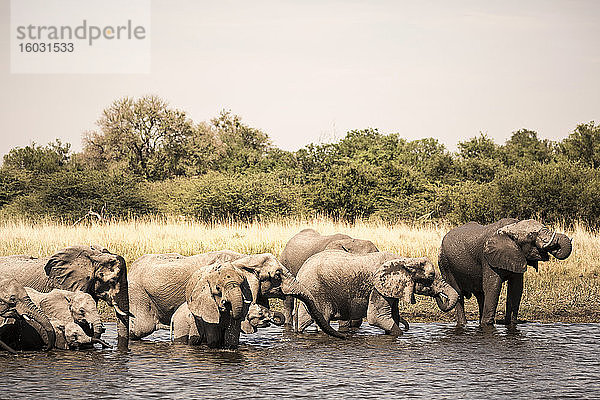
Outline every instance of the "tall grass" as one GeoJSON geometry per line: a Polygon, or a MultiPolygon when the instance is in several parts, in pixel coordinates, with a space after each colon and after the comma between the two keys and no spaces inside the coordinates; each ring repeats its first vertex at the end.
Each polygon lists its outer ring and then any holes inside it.
{"type": "MultiPolygon", "coordinates": [[[[136,219],[110,221],[106,223],[88,223],[75,226],[51,220],[33,222],[21,219],[0,221],[0,255],[25,254],[42,257],[47,256],[66,246],[77,244],[99,244],[123,256],[129,264],[143,254],[174,252],[189,255],[215,250],[228,249],[244,253],[256,253],[269,252],[279,256],[287,241],[303,228],[311,227],[324,234],[343,232],[355,237],[371,239],[381,251],[391,251],[405,256],[420,257],[425,256],[437,263],[439,247],[442,238],[452,226],[445,224],[391,224],[380,222],[359,222],[350,224],[323,218],[311,219],[289,219],[267,222],[242,223],[233,221],[209,224],[187,219],[148,217],[136,219]]],[[[525,286],[520,316],[529,320],[554,321],[591,321],[600,322],[600,235],[579,224],[574,224],[573,228],[565,232],[573,239],[573,254],[566,260],[540,263],[539,273],[530,268],[525,275],[525,286]]],[[[431,299],[419,297],[416,305],[402,305],[402,312],[416,320],[452,320],[454,313],[442,314],[431,299]]],[[[477,319],[477,308],[475,299],[465,302],[469,318],[477,319]]],[[[503,314],[503,306],[499,306],[499,315],[503,314]]],[[[500,304],[504,304],[505,289],[500,304]]]]}

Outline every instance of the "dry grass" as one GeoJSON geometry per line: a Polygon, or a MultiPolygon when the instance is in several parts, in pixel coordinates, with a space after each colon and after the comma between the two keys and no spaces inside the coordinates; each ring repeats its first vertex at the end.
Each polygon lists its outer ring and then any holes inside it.
{"type": "MultiPolygon", "coordinates": [[[[147,253],[176,252],[187,255],[222,249],[229,249],[244,253],[256,253],[269,252],[279,256],[288,239],[303,228],[311,227],[324,234],[343,232],[355,237],[371,239],[381,250],[392,251],[407,256],[425,256],[437,262],[438,248],[443,236],[451,227],[443,224],[410,225],[363,222],[352,224],[336,222],[326,219],[302,220],[288,220],[272,222],[208,224],[186,220],[155,218],[73,226],[52,221],[30,222],[22,220],[0,221],[0,255],[26,254],[43,257],[69,245],[96,243],[124,256],[128,263],[147,253]]],[[[541,263],[538,274],[530,268],[525,277],[525,287],[520,315],[522,319],[546,321],[577,321],[600,322],[600,235],[577,225],[566,233],[574,239],[574,253],[566,260],[541,263]]],[[[421,298],[416,305],[406,305],[402,311],[414,320],[453,320],[453,313],[442,314],[431,299],[421,298]]],[[[477,319],[477,308],[475,300],[471,298],[466,304],[470,319],[477,319]]],[[[503,314],[503,307],[499,305],[499,314],[503,314]]]]}

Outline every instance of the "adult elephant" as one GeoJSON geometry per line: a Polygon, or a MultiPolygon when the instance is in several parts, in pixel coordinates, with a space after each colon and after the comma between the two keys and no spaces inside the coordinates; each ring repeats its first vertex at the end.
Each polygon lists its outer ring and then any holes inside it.
{"type": "Polygon", "coordinates": [[[147,254],[133,262],[129,267],[129,295],[131,311],[134,316],[131,320],[130,333],[132,339],[138,340],[149,335],[156,330],[169,325],[173,314],[178,307],[185,302],[185,288],[189,279],[196,270],[214,263],[222,263],[244,257],[245,255],[229,250],[224,250],[189,256],[184,256],[176,253],[158,254],[147,254]]]}
{"type": "MultiPolygon", "coordinates": [[[[307,260],[298,273],[297,278],[302,285],[309,288],[315,300],[317,308],[327,321],[336,319],[351,320],[366,317],[369,324],[382,328],[389,335],[401,335],[402,331],[398,325],[401,321],[398,308],[399,299],[411,303],[415,302],[414,294],[421,294],[434,297],[440,309],[445,312],[451,310],[457,302],[458,293],[436,273],[433,264],[426,258],[406,258],[390,252],[381,252],[359,255],[337,250],[328,250],[316,254],[307,260]]],[[[313,322],[302,307],[298,309],[298,328],[301,332],[313,322]]]]}
{"type": "Polygon", "coordinates": [[[73,292],[59,289],[55,289],[45,294],[31,288],[25,287],[26,292],[37,307],[49,318],[54,328],[56,335],[55,347],[62,349],[75,349],[91,347],[97,342],[105,348],[111,346],[100,338],[104,328],[96,304],[91,295],[80,291],[73,292]]]}
{"type": "Polygon", "coordinates": [[[488,225],[482,225],[472,222],[450,230],[442,240],[439,263],[441,273],[460,295],[456,308],[457,326],[463,326],[467,323],[464,308],[464,298],[470,298],[471,294],[475,295],[479,308],[480,323],[483,328],[493,326],[497,307],[503,282],[508,280],[508,286],[505,318],[504,323],[508,325],[516,325],[523,288],[523,276],[529,264],[537,270],[539,261],[549,261],[549,253],[561,260],[566,259],[571,254],[572,248],[571,240],[565,235],[552,230],[535,220],[521,220],[506,218],[488,225]]]}
{"type": "Polygon", "coordinates": [[[48,317],[34,304],[21,284],[14,279],[3,276],[0,276],[0,322],[3,321],[0,327],[0,348],[13,353],[17,350],[48,350],[54,347],[56,336],[52,325],[48,317]]]}
{"type": "Polygon", "coordinates": [[[247,280],[251,296],[251,302],[269,307],[268,298],[283,298],[290,295],[304,302],[318,324],[322,326],[323,331],[338,337],[344,337],[325,323],[321,315],[315,314],[314,302],[306,288],[300,285],[291,273],[270,254],[245,255],[227,250],[186,257],[177,254],[148,255],[141,258],[132,264],[130,268],[130,303],[135,316],[132,320],[131,338],[139,339],[151,333],[162,325],[168,326],[173,314],[179,306],[185,302],[185,288],[195,271],[210,264],[230,262],[232,266],[240,270],[247,280]]]}
{"type": "Polygon", "coordinates": [[[243,271],[235,267],[230,262],[223,265],[215,264],[202,268],[196,271],[189,280],[186,286],[186,303],[182,304],[173,316],[172,323],[175,341],[180,343],[199,344],[205,343],[212,348],[235,349],[238,345],[241,331],[247,332],[249,328],[253,329],[252,322],[257,326],[265,321],[256,320],[265,313],[251,316],[250,321],[246,320],[249,315],[249,308],[256,314],[256,308],[262,306],[255,304],[249,307],[246,302],[250,302],[252,298],[250,283],[243,271]]]}
{"type": "MultiPolygon", "coordinates": [[[[22,255],[0,257],[0,274],[13,278],[24,286],[30,287],[41,292],[48,292],[55,288],[73,291],[82,291],[91,295],[94,301],[103,300],[115,309],[117,320],[118,348],[127,349],[129,337],[129,304],[127,270],[125,261],[122,256],[116,255],[99,245],[85,246],[81,245],[68,247],[47,258],[38,258],[22,255]]],[[[100,332],[95,332],[94,336],[100,339],[100,332]]]]}
{"type": "MultiPolygon", "coordinates": [[[[306,260],[313,255],[325,250],[342,250],[354,254],[365,254],[379,251],[372,241],[360,239],[356,239],[344,234],[339,233],[331,235],[322,235],[313,229],[304,229],[290,239],[286,245],[280,256],[280,261],[295,277],[306,260]]],[[[284,301],[284,315],[286,320],[286,324],[291,325],[293,320],[292,315],[292,311],[294,307],[294,301],[292,297],[287,297],[284,301]]],[[[349,321],[340,321],[340,326],[345,328],[358,325],[359,327],[362,320],[357,320],[352,323],[349,321]]]]}

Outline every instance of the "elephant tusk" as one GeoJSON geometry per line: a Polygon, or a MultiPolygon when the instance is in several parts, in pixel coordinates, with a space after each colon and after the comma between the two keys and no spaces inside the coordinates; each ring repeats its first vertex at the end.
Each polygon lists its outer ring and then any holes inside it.
{"type": "Polygon", "coordinates": [[[113,306],[115,310],[116,313],[123,317],[130,317],[135,318],[135,316],[131,313],[129,311],[127,312],[122,311],[116,304],[113,304],[113,306]]]}
{"type": "Polygon", "coordinates": [[[549,241],[543,244],[542,248],[544,248],[544,249],[550,246],[553,242],[556,236],[556,231],[553,231],[552,237],[549,240],[549,241]]]}

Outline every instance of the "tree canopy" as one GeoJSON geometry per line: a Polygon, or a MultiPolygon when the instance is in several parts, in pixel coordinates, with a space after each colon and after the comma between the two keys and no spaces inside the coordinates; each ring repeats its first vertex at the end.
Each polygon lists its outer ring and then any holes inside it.
{"type": "Polygon", "coordinates": [[[246,219],[318,214],[352,221],[358,218],[376,218],[384,220],[436,218],[457,222],[475,221],[487,222],[504,217],[541,217],[550,221],[580,220],[595,226],[600,225],[600,126],[592,122],[580,124],[559,143],[544,139],[531,129],[514,130],[504,144],[497,144],[483,132],[458,144],[458,150],[452,153],[436,138],[408,140],[398,133],[384,134],[373,128],[351,130],[341,139],[332,143],[310,144],[296,151],[285,151],[274,146],[266,133],[245,123],[239,116],[226,109],[209,121],[195,122],[182,110],[155,96],[117,99],[104,110],[97,122],[98,129],[84,134],[82,153],[71,154],[70,145],[57,141],[44,146],[35,144],[11,150],[5,157],[0,176],[0,215],[47,215],[63,218],[78,218],[84,210],[105,205],[112,216],[140,215],[149,213],[186,215],[206,220],[229,218],[246,219]]]}

